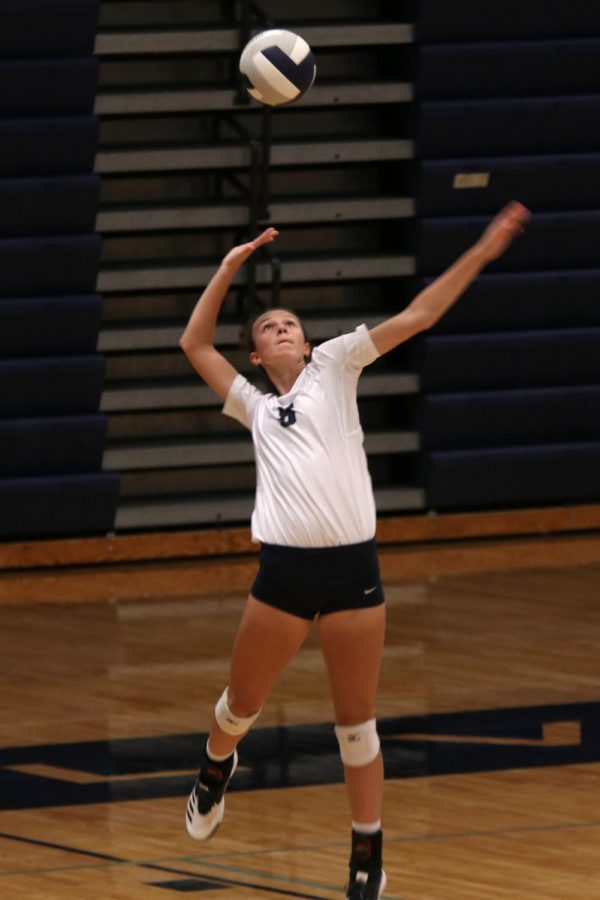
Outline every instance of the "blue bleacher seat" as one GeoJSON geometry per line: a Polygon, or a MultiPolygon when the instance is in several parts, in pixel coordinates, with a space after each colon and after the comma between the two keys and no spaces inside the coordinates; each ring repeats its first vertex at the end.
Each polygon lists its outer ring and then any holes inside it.
{"type": "Polygon", "coordinates": [[[102,315],[102,297],[97,294],[53,297],[10,299],[0,299],[0,359],[39,356],[56,356],[92,354],[96,351],[102,315]]]}
{"type": "Polygon", "coordinates": [[[600,384],[568,387],[482,391],[460,393],[428,394],[422,397],[419,406],[418,422],[423,448],[430,450],[445,450],[522,445],[533,443],[544,444],[591,440],[600,442],[600,384]]]}
{"type": "MultiPolygon", "coordinates": [[[[529,222],[525,233],[499,259],[488,266],[487,271],[523,271],[560,270],[593,267],[597,265],[600,240],[600,210],[576,210],[562,213],[536,213],[529,222]]],[[[486,217],[450,217],[424,218],[419,221],[417,233],[418,251],[418,272],[425,274],[435,274],[445,269],[464,251],[477,240],[490,219],[486,217]]]]}
{"type": "Polygon", "coordinates": [[[52,295],[91,292],[95,290],[100,257],[101,241],[99,235],[85,234],[66,237],[47,237],[0,240],[0,293],[7,297],[30,296],[47,294],[52,295]]]}
{"type": "MultiPolygon", "coordinates": [[[[460,300],[433,328],[432,334],[459,334],[472,332],[511,331],[600,326],[600,269],[549,271],[547,272],[501,273],[485,273],[477,279],[460,300]]],[[[412,293],[417,293],[431,283],[431,277],[413,280],[412,293]]]]}
{"type": "Polygon", "coordinates": [[[6,360],[0,360],[0,416],[9,418],[80,414],[98,412],[104,373],[104,358],[97,354],[86,356],[75,356],[6,360]]]}
{"type": "Polygon", "coordinates": [[[416,138],[417,154],[425,158],[463,157],[484,155],[517,155],[543,153],[584,152],[597,149],[600,144],[600,95],[585,95],[552,97],[515,97],[500,99],[453,101],[425,101],[419,107],[416,138]]]}
{"type": "Polygon", "coordinates": [[[93,57],[78,59],[0,61],[0,115],[4,117],[26,117],[56,115],[88,115],[93,112],[98,76],[98,60],[93,57]]]}
{"type": "Polygon", "coordinates": [[[428,335],[416,341],[415,350],[420,356],[420,371],[423,390],[428,392],[474,390],[493,388],[551,386],[600,383],[600,328],[569,329],[461,335],[428,335]]]}
{"type": "Polygon", "coordinates": [[[23,119],[0,119],[0,177],[13,176],[26,176],[89,173],[93,171],[99,130],[98,118],[90,115],[66,117],[23,119]]]}
{"type": "Polygon", "coordinates": [[[0,237],[67,235],[87,234],[94,231],[100,192],[100,179],[93,174],[42,178],[22,178],[0,179],[0,237]]]}
{"type": "Polygon", "coordinates": [[[482,40],[526,38],[541,39],[571,36],[600,35],[600,21],[596,5],[588,0],[572,0],[566,5],[563,0],[507,0],[492,7],[478,0],[454,0],[450,3],[437,0],[420,0],[417,6],[417,38],[422,41],[482,40]]]}
{"type": "Polygon", "coordinates": [[[85,416],[55,416],[48,418],[38,418],[0,419],[0,479],[33,475],[76,474],[101,470],[107,424],[105,415],[98,414],[85,416]]]}
{"type": "Polygon", "coordinates": [[[425,44],[417,47],[417,83],[418,95],[421,100],[431,99],[517,97],[600,92],[600,39],[580,37],[560,40],[542,40],[463,43],[425,44]]]}
{"type": "Polygon", "coordinates": [[[470,159],[424,160],[418,164],[418,186],[416,191],[417,213],[423,217],[480,214],[492,215],[515,197],[535,212],[567,210],[600,210],[600,153],[577,154],[497,157],[482,157],[470,159]],[[487,174],[489,181],[483,188],[460,188],[460,177],[476,174],[487,174]]]}
{"type": "Polygon", "coordinates": [[[425,453],[422,460],[423,480],[427,484],[426,501],[428,509],[498,508],[519,505],[589,502],[600,501],[600,442],[542,445],[425,453]]]}
{"type": "Polygon", "coordinates": [[[0,538],[14,538],[72,536],[107,533],[113,529],[119,489],[119,476],[109,473],[90,473],[92,474],[5,479],[0,480],[0,538]]]}
{"type": "Polygon", "coordinates": [[[99,10],[99,0],[4,0],[0,0],[0,57],[9,58],[68,56],[91,54],[94,48],[99,10]]]}

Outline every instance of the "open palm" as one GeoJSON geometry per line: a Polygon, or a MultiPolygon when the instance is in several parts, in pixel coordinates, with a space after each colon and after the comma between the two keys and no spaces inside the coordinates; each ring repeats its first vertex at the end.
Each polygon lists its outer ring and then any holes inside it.
{"type": "Polygon", "coordinates": [[[223,265],[232,268],[237,269],[258,249],[265,244],[273,242],[279,233],[275,228],[269,227],[256,238],[252,241],[236,246],[230,250],[223,260],[223,265]]]}

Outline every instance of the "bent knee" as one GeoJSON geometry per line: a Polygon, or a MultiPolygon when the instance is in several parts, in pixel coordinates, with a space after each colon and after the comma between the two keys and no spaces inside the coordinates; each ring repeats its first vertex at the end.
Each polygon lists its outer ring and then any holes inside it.
{"type": "Polygon", "coordinates": [[[337,726],[347,727],[368,721],[375,718],[374,708],[370,705],[354,703],[345,705],[336,704],[335,711],[335,721],[337,726]]]}
{"type": "Polygon", "coordinates": [[[229,687],[227,689],[227,700],[230,710],[237,716],[244,718],[253,716],[259,712],[262,708],[266,699],[261,699],[243,691],[236,691],[229,687]]]}
{"type": "Polygon", "coordinates": [[[225,733],[231,736],[239,737],[243,735],[248,731],[260,714],[261,709],[247,716],[242,715],[231,708],[230,703],[229,691],[227,687],[217,702],[215,708],[215,720],[219,728],[225,733]]]}

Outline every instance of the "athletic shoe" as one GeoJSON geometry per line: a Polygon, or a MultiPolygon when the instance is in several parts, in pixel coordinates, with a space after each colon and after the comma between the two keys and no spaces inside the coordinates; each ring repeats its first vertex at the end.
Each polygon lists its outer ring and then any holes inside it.
{"type": "Polygon", "coordinates": [[[382,896],[387,883],[387,879],[384,869],[379,869],[376,873],[372,872],[370,874],[364,871],[359,871],[355,873],[354,878],[348,887],[346,896],[347,900],[379,900],[382,896]]]}
{"type": "Polygon", "coordinates": [[[226,760],[227,766],[222,766],[207,758],[199,774],[195,785],[189,797],[186,812],[186,826],[188,834],[195,840],[204,841],[209,839],[214,833],[223,819],[225,803],[223,796],[230,780],[237,767],[238,761],[238,753],[234,751],[232,760],[226,760]]]}

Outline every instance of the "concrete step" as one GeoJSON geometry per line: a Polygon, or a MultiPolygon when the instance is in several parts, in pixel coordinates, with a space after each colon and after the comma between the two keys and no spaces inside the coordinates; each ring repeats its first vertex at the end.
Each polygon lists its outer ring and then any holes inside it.
{"type": "MultiPolygon", "coordinates": [[[[197,380],[176,381],[172,380],[157,381],[131,382],[106,386],[102,394],[100,408],[102,412],[107,413],[173,409],[199,407],[220,407],[222,404],[216,394],[198,378],[197,380]]],[[[358,381],[358,397],[369,397],[408,395],[417,393],[419,389],[419,376],[404,372],[386,372],[371,374],[367,372],[358,381]]]]}
{"type": "MultiPolygon", "coordinates": [[[[105,148],[98,151],[95,162],[96,172],[101,175],[111,175],[147,172],[176,172],[238,168],[248,168],[251,162],[249,145],[227,144],[223,145],[209,145],[138,148],[105,148]]],[[[270,162],[271,167],[298,165],[306,166],[338,163],[381,162],[414,158],[414,145],[412,141],[393,138],[351,139],[332,138],[328,140],[305,142],[297,141],[275,142],[271,145],[270,162]]]]}
{"type": "MultiPolygon", "coordinates": [[[[363,256],[333,256],[314,258],[287,257],[282,259],[282,275],[287,285],[321,281],[388,278],[415,275],[415,261],[413,257],[388,254],[371,254],[363,256]]],[[[134,291],[154,291],[191,288],[200,290],[208,282],[215,272],[215,264],[193,264],[189,263],[154,265],[148,262],[135,265],[105,266],[101,268],[97,283],[97,292],[107,294],[134,291]]],[[[272,269],[269,263],[260,263],[256,269],[257,284],[270,284],[272,280],[272,269]]],[[[245,283],[246,276],[244,271],[237,274],[234,284],[245,283]]]]}
{"type": "MultiPolygon", "coordinates": [[[[141,441],[120,443],[108,448],[104,453],[103,469],[121,472],[171,468],[183,468],[201,466],[251,463],[254,459],[253,447],[250,435],[228,439],[185,439],[157,441],[141,441]]],[[[419,448],[419,433],[406,431],[382,431],[365,434],[365,450],[369,455],[416,452],[419,448]]]]}
{"type": "MultiPolygon", "coordinates": [[[[102,353],[137,351],[153,349],[176,349],[185,326],[185,322],[180,322],[176,325],[170,324],[163,325],[154,323],[130,325],[122,325],[106,326],[100,331],[97,350],[102,353]]],[[[239,344],[243,328],[238,324],[217,325],[215,336],[215,342],[217,346],[229,346],[239,344]]]]}
{"type": "MultiPolygon", "coordinates": [[[[126,29],[100,32],[96,38],[95,53],[101,57],[124,56],[172,55],[195,53],[236,53],[240,51],[240,29],[228,28],[193,28],[185,29],[126,29]]],[[[366,22],[358,24],[294,25],[292,30],[300,33],[313,49],[351,46],[380,46],[412,43],[414,39],[414,30],[412,25],[394,22],[366,22]]]]}
{"type": "MultiPolygon", "coordinates": [[[[123,325],[105,326],[99,334],[98,351],[104,353],[164,349],[176,349],[185,326],[185,322],[179,321],[175,323],[141,323],[133,325],[123,325]]],[[[311,341],[322,341],[354,330],[357,324],[364,323],[369,329],[385,319],[385,314],[373,315],[357,312],[350,315],[330,315],[325,318],[317,318],[307,315],[301,317],[311,341]]],[[[214,343],[218,346],[238,346],[245,327],[238,323],[217,324],[214,343]]]]}
{"type": "MultiPolygon", "coordinates": [[[[249,203],[219,203],[202,205],[190,204],[178,206],[169,205],[143,206],[115,209],[105,209],[97,215],[96,230],[102,234],[122,232],[189,230],[204,228],[237,227],[249,224],[249,203]]],[[[269,204],[270,219],[281,225],[343,221],[388,220],[415,216],[415,200],[407,197],[341,197],[275,200],[269,204]]]]}
{"type": "MultiPolygon", "coordinates": [[[[204,525],[231,522],[249,522],[254,505],[254,494],[245,494],[192,497],[180,497],[124,501],[120,505],[116,516],[115,529],[119,531],[190,525],[204,525]]],[[[375,501],[379,512],[400,512],[423,509],[425,505],[424,490],[413,486],[383,488],[375,490],[375,501]]]]}
{"type": "MultiPolygon", "coordinates": [[[[230,88],[195,87],[166,90],[158,88],[151,90],[102,90],[96,100],[95,111],[98,116],[142,116],[181,113],[248,109],[246,105],[240,106],[235,89],[230,88]]],[[[407,82],[390,82],[370,81],[368,82],[318,83],[295,105],[294,109],[339,106],[409,103],[413,98],[413,85],[407,82]]],[[[258,104],[254,104],[258,111],[258,104]]]]}

